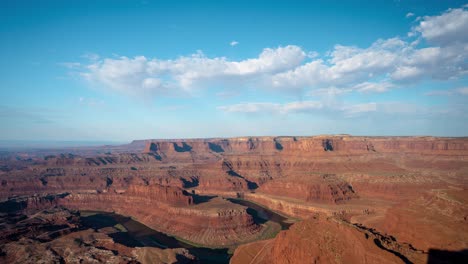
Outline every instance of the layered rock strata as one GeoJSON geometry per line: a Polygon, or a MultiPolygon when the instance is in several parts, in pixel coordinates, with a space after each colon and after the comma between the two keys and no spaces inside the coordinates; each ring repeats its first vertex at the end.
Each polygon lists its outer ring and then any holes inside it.
{"type": "Polygon", "coordinates": [[[46,157],[35,153],[17,153],[0,156],[0,199],[21,195],[29,196],[28,201],[15,206],[43,208],[57,204],[78,209],[113,211],[132,216],[151,227],[201,244],[222,246],[250,241],[262,233],[263,226],[255,223],[245,207],[239,207],[220,198],[208,198],[214,195],[247,199],[286,215],[305,220],[317,213],[367,227],[392,236],[400,243],[410,244],[422,251],[439,250],[460,251],[468,247],[467,213],[468,195],[468,138],[402,137],[357,137],[340,135],[309,137],[254,137],[219,139],[156,140],[136,141],[128,145],[100,150],[62,154],[48,151],[46,157]],[[43,200],[48,194],[66,193],[65,197],[55,200],[43,200]]]}

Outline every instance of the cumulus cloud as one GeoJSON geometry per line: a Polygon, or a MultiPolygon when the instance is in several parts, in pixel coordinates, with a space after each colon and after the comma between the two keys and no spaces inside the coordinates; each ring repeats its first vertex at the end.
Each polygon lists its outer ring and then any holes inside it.
{"type": "Polygon", "coordinates": [[[409,18],[414,16],[415,14],[411,12],[410,12],[406,14],[406,18],[409,18]]]}
{"type": "Polygon", "coordinates": [[[82,75],[88,81],[101,84],[111,90],[127,94],[138,96],[146,96],[151,95],[154,93],[160,93],[167,89],[167,84],[157,78],[155,78],[148,72],[151,70],[151,66],[148,61],[144,56],[139,56],[134,58],[121,57],[116,59],[109,59],[99,60],[87,66],[87,72],[83,72],[82,75]]]}
{"type": "MultiPolygon", "coordinates": [[[[103,58],[93,54],[87,56],[90,60],[88,64],[75,64],[83,69],[81,74],[86,80],[117,92],[146,97],[159,96],[174,93],[189,93],[205,87],[235,87],[238,91],[246,87],[257,89],[271,89],[301,93],[305,91],[309,94],[332,93],[337,95],[352,92],[385,92],[408,83],[412,83],[427,79],[445,80],[463,77],[468,74],[468,12],[465,7],[454,9],[450,9],[439,15],[421,17],[411,32],[414,37],[407,40],[398,37],[377,40],[367,47],[336,45],[328,52],[321,56],[316,52],[308,51],[296,45],[283,46],[263,49],[257,57],[240,60],[231,60],[225,57],[208,57],[202,51],[172,59],[148,58],[144,56],[103,58]]],[[[232,41],[229,45],[236,46],[238,41],[232,41]]],[[[67,63],[66,67],[76,65],[67,63]]]]}
{"type": "Polygon", "coordinates": [[[450,9],[438,16],[426,16],[421,18],[419,25],[414,28],[413,31],[422,35],[427,41],[441,45],[449,45],[457,42],[462,43],[466,43],[468,40],[468,8],[465,4],[462,8],[450,9]]]}
{"type": "Polygon", "coordinates": [[[289,71],[276,74],[272,78],[272,86],[277,87],[295,87],[334,86],[339,87],[356,85],[361,82],[367,81],[377,76],[384,75],[394,70],[396,64],[401,60],[402,54],[407,52],[408,44],[400,39],[395,38],[384,40],[378,40],[369,47],[364,49],[352,46],[348,46],[336,45],[330,53],[328,60],[318,59],[307,63],[289,71]]]}
{"type": "MultiPolygon", "coordinates": [[[[329,60],[319,59],[309,62],[291,70],[273,75],[271,81],[272,87],[323,87],[333,86],[345,88],[349,88],[376,78],[389,78],[395,82],[414,82],[424,78],[428,78],[444,80],[462,76],[468,74],[468,45],[455,44],[451,46],[418,48],[413,45],[398,38],[393,38],[385,40],[378,40],[369,47],[364,49],[352,46],[345,46],[337,45],[329,54],[329,60]]],[[[381,92],[397,86],[388,83],[384,86],[374,86],[374,91],[381,92]]]]}
{"type": "Polygon", "coordinates": [[[239,42],[237,41],[232,41],[231,43],[230,41],[230,46],[235,46],[239,44],[239,42]]]}
{"type": "Polygon", "coordinates": [[[391,77],[393,80],[400,81],[411,81],[416,80],[420,78],[424,75],[424,71],[420,68],[413,66],[399,66],[391,73],[391,77]]]}
{"type": "MultiPolygon", "coordinates": [[[[375,42],[367,48],[362,48],[351,46],[336,45],[329,55],[329,60],[319,59],[309,62],[289,71],[276,74],[272,78],[271,85],[275,87],[321,87],[334,86],[346,89],[359,87],[359,83],[368,82],[375,78],[389,78],[396,83],[407,82],[415,82],[424,78],[429,78],[443,80],[460,77],[468,74],[468,13],[465,7],[457,9],[451,9],[438,16],[428,16],[421,18],[418,24],[412,31],[413,35],[419,34],[430,43],[440,45],[418,48],[419,40],[407,42],[399,38],[382,39],[375,42]]],[[[367,85],[357,91],[372,91],[381,92],[397,86],[397,84],[386,83],[385,85],[367,85]]]]}
{"type": "Polygon", "coordinates": [[[101,59],[89,64],[81,75],[88,80],[105,86],[116,91],[131,94],[161,93],[173,89],[181,89],[187,91],[211,81],[221,81],[228,80],[236,82],[244,82],[260,78],[265,75],[281,72],[299,66],[306,57],[306,53],[298,46],[290,45],[283,47],[279,47],[275,49],[265,48],[258,57],[239,61],[231,61],[223,57],[209,58],[200,51],[190,56],[183,56],[173,60],[148,59],[144,56],[139,56],[132,58],[125,57],[101,59]]]}

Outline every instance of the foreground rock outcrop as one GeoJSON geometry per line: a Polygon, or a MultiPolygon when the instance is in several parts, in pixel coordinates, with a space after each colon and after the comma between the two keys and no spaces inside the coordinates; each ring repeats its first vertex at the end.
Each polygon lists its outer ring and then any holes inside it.
{"type": "Polygon", "coordinates": [[[275,239],[257,242],[240,246],[236,251],[231,261],[232,264],[243,263],[270,263],[274,264],[291,263],[400,263],[401,259],[398,256],[380,248],[374,242],[375,237],[371,237],[344,223],[325,218],[324,216],[316,216],[316,219],[312,218],[296,224],[292,226],[289,230],[281,232],[275,239]]]}

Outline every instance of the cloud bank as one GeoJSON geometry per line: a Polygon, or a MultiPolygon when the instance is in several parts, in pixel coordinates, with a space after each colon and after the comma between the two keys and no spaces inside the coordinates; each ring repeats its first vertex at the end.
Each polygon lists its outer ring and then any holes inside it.
{"type": "MultiPolygon", "coordinates": [[[[448,10],[439,15],[416,18],[417,23],[409,32],[407,38],[396,37],[387,39],[379,39],[367,47],[336,45],[328,52],[320,56],[314,51],[309,51],[296,45],[290,45],[263,49],[257,57],[240,60],[231,60],[225,57],[207,57],[201,50],[188,56],[171,59],[148,58],[144,56],[130,57],[101,58],[95,55],[82,69],[81,76],[91,83],[102,86],[111,91],[139,97],[152,98],[169,94],[190,93],[212,86],[232,85],[241,89],[245,87],[252,87],[266,91],[278,91],[312,95],[336,95],[354,92],[361,93],[383,93],[399,87],[429,79],[442,81],[460,78],[468,75],[468,7],[464,7],[448,10]]],[[[294,113],[327,108],[345,112],[349,114],[374,111],[381,108],[374,102],[336,107],[327,106],[324,102],[314,101],[305,101],[279,104],[266,102],[243,103],[219,107],[220,110],[228,112],[255,112],[294,113]]],[[[67,63],[66,67],[77,67],[83,64],[67,63]]],[[[409,12],[405,17],[410,18],[415,15],[409,12]]],[[[234,41],[229,44],[234,47],[238,42],[234,41]]]]}

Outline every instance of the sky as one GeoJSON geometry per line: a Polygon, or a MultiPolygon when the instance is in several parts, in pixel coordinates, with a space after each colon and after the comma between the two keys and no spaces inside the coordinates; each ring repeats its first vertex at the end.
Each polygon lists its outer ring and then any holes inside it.
{"type": "Polygon", "coordinates": [[[468,136],[468,2],[431,0],[367,1],[150,1],[47,1],[2,0],[0,7],[0,140],[115,141],[123,142],[137,139],[160,138],[201,138],[214,137],[343,134],[378,136],[393,135],[468,136]]]}

